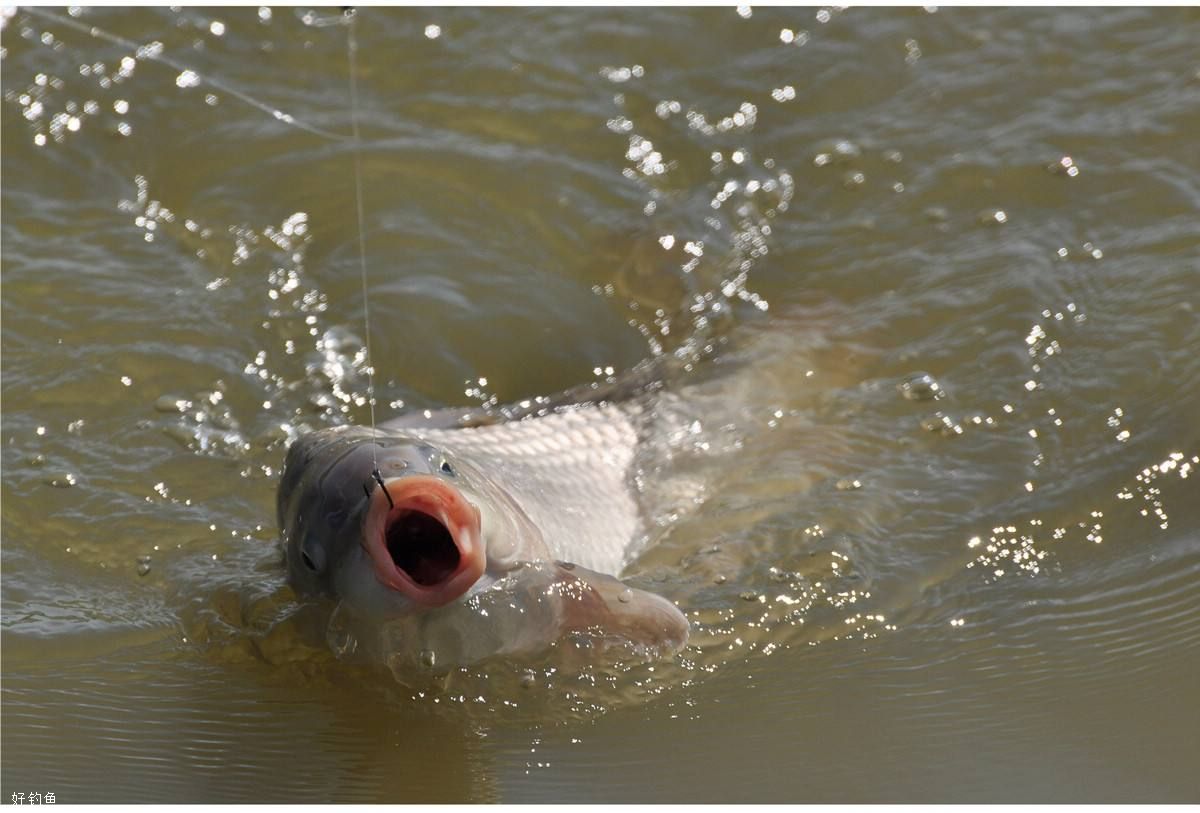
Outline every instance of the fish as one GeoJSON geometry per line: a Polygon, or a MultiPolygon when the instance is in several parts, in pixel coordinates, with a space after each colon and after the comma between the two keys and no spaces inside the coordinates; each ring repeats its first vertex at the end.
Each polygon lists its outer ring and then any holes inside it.
{"type": "Polygon", "coordinates": [[[620,577],[647,531],[634,484],[634,463],[647,409],[635,399],[609,399],[593,391],[590,397],[549,399],[487,415],[453,410],[402,417],[371,427],[348,425],[313,430],[294,441],[287,452],[277,493],[277,514],[289,584],[301,597],[327,597],[339,603],[329,629],[353,628],[355,641],[372,638],[372,648],[395,668],[468,665],[493,656],[534,656],[565,640],[657,658],[679,651],[688,641],[689,624],[682,610],[664,596],[626,584],[620,577]]]}

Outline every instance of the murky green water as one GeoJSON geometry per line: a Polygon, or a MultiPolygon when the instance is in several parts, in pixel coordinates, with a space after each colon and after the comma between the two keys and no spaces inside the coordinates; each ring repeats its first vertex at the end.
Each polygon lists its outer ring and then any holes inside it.
{"type": "Polygon", "coordinates": [[[503,666],[452,675],[442,688],[416,693],[377,669],[336,661],[321,639],[318,608],[301,607],[283,583],[273,524],[273,490],[285,446],[298,427],[367,419],[345,27],[289,9],[15,12],[3,28],[3,794],[55,792],[57,800],[273,801],[1197,801],[1200,797],[1200,500],[1200,148],[1200,19],[1194,10],[884,9],[363,10],[358,25],[368,283],[381,412],[522,399],[617,373],[649,355],[711,345],[718,360],[668,383],[670,419],[646,498],[659,509],[651,546],[629,575],[678,601],[694,622],[692,645],[674,663],[550,672],[544,665],[515,683],[503,666]],[[292,125],[237,98],[237,92],[296,118],[292,125]]]}

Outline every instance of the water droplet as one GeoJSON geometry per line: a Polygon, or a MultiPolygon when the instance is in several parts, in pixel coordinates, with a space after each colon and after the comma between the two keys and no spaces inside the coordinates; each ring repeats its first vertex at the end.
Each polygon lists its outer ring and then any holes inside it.
{"type": "Polygon", "coordinates": [[[193,405],[191,401],[174,396],[168,395],[162,395],[155,402],[154,407],[158,412],[169,413],[182,413],[191,409],[193,405]]]}
{"type": "Polygon", "coordinates": [[[619,602],[624,603],[630,603],[633,597],[632,590],[626,588],[619,593],[617,597],[619,602]]]}
{"type": "Polygon", "coordinates": [[[945,394],[939,383],[929,373],[918,372],[899,384],[898,388],[905,399],[915,401],[929,401],[942,398],[945,394]]]}
{"type": "Polygon", "coordinates": [[[200,75],[189,69],[183,71],[177,76],[176,81],[177,86],[181,88],[189,88],[198,86],[201,82],[200,75]]]}
{"type": "Polygon", "coordinates": [[[964,431],[962,426],[954,419],[939,412],[935,416],[926,418],[922,420],[921,425],[924,430],[946,437],[951,437],[957,435],[961,435],[964,431]]]}
{"type": "Polygon", "coordinates": [[[72,473],[64,472],[48,476],[43,482],[53,487],[60,488],[68,488],[74,486],[77,482],[77,477],[72,473]]]}
{"type": "Polygon", "coordinates": [[[1048,165],[1047,170],[1054,174],[1067,177],[1076,177],[1080,174],[1080,169],[1070,156],[1062,156],[1059,160],[1048,165]]]}
{"type": "Polygon", "coordinates": [[[163,52],[164,48],[163,44],[157,40],[140,47],[137,51],[137,58],[142,59],[153,59],[159,56],[163,52]]]}

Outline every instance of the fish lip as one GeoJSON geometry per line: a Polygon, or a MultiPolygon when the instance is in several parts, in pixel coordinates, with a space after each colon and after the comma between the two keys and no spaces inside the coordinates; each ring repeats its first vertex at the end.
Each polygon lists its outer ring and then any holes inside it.
{"type": "Polygon", "coordinates": [[[370,505],[363,524],[362,545],[370,558],[377,580],[421,606],[435,608],[450,603],[465,594],[485,572],[486,558],[482,543],[480,511],[455,486],[436,476],[410,475],[387,479],[372,492],[370,505]],[[448,577],[433,585],[424,585],[417,582],[395,564],[387,546],[387,530],[390,520],[413,509],[436,518],[448,530],[459,555],[459,563],[448,577]]]}

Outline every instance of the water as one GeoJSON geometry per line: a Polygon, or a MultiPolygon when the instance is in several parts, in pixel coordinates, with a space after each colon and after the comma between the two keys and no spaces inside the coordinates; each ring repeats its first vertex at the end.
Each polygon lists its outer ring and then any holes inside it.
{"type": "Polygon", "coordinates": [[[1199,430],[1200,94],[1194,9],[1041,9],[363,10],[358,31],[368,272],[379,412],[517,400],[616,375],[648,356],[682,350],[716,357],[670,385],[657,468],[644,487],[660,524],[629,578],[678,600],[694,622],[693,646],[672,664],[464,674],[418,691],[332,655],[316,608],[300,607],[282,581],[271,503],[284,447],[299,427],[368,419],[350,141],[311,133],[349,134],[345,28],[299,10],[85,10],[73,19],[128,39],[143,52],[22,10],[5,18],[3,34],[3,793],[55,792],[58,801],[162,800],[1197,801],[1200,751],[1199,430]],[[296,118],[308,131],[237,99],[231,88],[296,118]]]}

